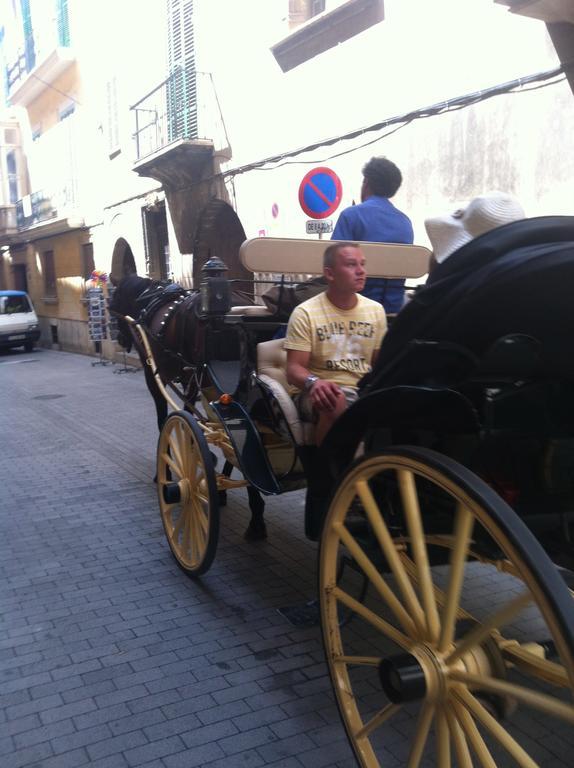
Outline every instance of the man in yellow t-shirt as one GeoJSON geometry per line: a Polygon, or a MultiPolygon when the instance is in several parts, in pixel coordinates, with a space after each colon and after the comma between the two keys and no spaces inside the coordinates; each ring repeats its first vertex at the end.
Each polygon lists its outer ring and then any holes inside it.
{"type": "Polygon", "coordinates": [[[296,401],[303,417],[316,421],[316,441],[319,446],[334,422],[357,396],[357,383],[370,370],[378,352],[387,327],[385,311],[379,303],[360,295],[367,277],[365,259],[357,243],[334,242],[326,249],[323,260],[323,272],[328,284],[327,290],[297,306],[290,317],[284,346],[287,351],[287,380],[302,391],[296,401]]]}

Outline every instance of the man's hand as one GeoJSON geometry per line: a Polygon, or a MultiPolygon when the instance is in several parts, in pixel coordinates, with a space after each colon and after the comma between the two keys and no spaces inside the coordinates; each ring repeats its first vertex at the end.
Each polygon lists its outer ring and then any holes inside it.
{"type": "Polygon", "coordinates": [[[312,384],[309,395],[313,407],[319,412],[332,411],[336,408],[339,398],[345,398],[344,394],[338,385],[332,382],[319,379],[312,384]]]}
{"type": "MultiPolygon", "coordinates": [[[[333,382],[323,380],[319,378],[312,386],[309,392],[311,403],[315,410],[322,413],[334,411],[340,402],[340,398],[345,398],[344,394],[338,385],[333,382]]],[[[309,368],[310,352],[295,350],[287,350],[287,381],[304,391],[306,380],[310,373],[309,368]]]]}

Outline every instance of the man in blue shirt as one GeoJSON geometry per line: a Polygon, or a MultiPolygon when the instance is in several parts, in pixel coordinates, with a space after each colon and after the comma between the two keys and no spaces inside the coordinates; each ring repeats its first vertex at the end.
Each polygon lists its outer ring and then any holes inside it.
{"type": "MultiPolygon", "coordinates": [[[[381,242],[413,244],[413,228],[410,219],[388,200],[395,195],[402,183],[402,174],[398,167],[385,157],[372,157],[362,169],[361,203],[344,209],[340,215],[332,235],[333,240],[381,242]]],[[[382,304],[387,313],[396,313],[402,308],[404,301],[404,280],[400,279],[368,278],[361,294],[382,304]]]]}

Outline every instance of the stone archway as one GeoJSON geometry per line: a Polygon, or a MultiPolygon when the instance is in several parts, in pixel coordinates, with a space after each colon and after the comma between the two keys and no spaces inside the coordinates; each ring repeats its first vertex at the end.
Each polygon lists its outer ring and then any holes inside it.
{"type": "Polygon", "coordinates": [[[137,269],[133,253],[129,243],[123,237],[119,237],[114,246],[111,265],[111,273],[115,279],[119,280],[128,274],[137,273],[137,269]]]}
{"type": "Polygon", "coordinates": [[[199,287],[201,280],[201,270],[208,258],[218,256],[228,267],[227,278],[243,281],[237,286],[240,290],[252,292],[253,275],[241,265],[239,258],[239,248],[246,238],[245,232],[239,218],[231,206],[223,200],[214,198],[205,207],[200,214],[194,242],[193,278],[195,288],[199,287]]]}

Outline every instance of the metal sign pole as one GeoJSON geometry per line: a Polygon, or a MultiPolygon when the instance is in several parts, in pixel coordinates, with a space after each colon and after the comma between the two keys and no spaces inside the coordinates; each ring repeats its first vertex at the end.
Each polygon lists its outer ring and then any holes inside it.
{"type": "Polygon", "coordinates": [[[103,358],[103,346],[102,341],[96,341],[95,344],[97,353],[99,351],[99,359],[91,363],[92,366],[102,365],[103,366],[111,364],[111,361],[107,360],[103,358]]]}
{"type": "Polygon", "coordinates": [[[123,359],[123,366],[119,368],[114,369],[113,373],[116,374],[131,373],[135,373],[138,369],[135,367],[131,367],[127,365],[127,358],[125,349],[122,349],[123,359]]]}

